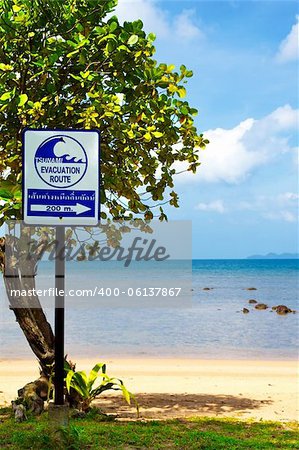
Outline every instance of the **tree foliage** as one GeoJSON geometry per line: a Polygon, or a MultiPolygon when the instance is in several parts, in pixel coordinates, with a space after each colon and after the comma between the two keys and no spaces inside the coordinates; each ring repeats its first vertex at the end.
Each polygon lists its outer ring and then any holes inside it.
{"type": "MultiPolygon", "coordinates": [[[[101,176],[102,180],[101,201],[108,209],[112,218],[124,218],[141,217],[147,219],[153,218],[155,209],[161,203],[169,202],[173,206],[178,207],[178,197],[174,189],[175,161],[186,161],[189,170],[195,172],[198,165],[198,148],[204,148],[207,141],[197,131],[194,125],[194,116],[198,113],[185,99],[186,92],[184,84],[193,73],[182,64],[178,73],[173,65],[159,64],[153,57],[155,51],[153,34],[146,35],[141,20],[121,24],[113,13],[117,0],[79,0],[0,0],[0,201],[1,224],[6,219],[21,219],[21,134],[24,127],[42,128],[99,128],[101,132],[101,176]]],[[[159,217],[162,221],[166,216],[160,206],[159,217]]],[[[107,218],[104,211],[102,217],[107,218]]]]}

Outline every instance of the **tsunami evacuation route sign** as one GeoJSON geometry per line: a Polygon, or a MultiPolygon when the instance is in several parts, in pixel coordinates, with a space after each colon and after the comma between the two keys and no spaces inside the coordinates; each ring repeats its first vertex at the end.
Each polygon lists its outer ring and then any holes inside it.
{"type": "Polygon", "coordinates": [[[99,190],[100,178],[100,135],[98,130],[76,130],[70,129],[60,130],[38,129],[24,129],[23,134],[23,214],[24,222],[28,224],[65,225],[97,225],[99,217],[100,194],[99,190]]]}

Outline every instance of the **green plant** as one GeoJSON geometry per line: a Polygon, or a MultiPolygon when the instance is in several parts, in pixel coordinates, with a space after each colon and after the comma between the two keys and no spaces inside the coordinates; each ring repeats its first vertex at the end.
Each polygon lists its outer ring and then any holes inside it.
{"type": "Polygon", "coordinates": [[[135,402],[138,416],[139,412],[138,404],[133,394],[128,391],[122,380],[112,377],[114,378],[109,377],[106,372],[106,364],[102,363],[98,363],[93,368],[88,377],[85,371],[72,371],[66,363],[65,369],[67,373],[66,379],[65,379],[68,393],[72,387],[81,397],[81,409],[85,412],[89,410],[91,402],[103,392],[109,390],[121,390],[125,400],[129,404],[131,404],[131,399],[135,402]],[[102,378],[101,383],[94,387],[95,382],[98,378],[102,378]]]}
{"type": "Polygon", "coordinates": [[[73,425],[68,426],[70,427],[61,427],[60,430],[60,434],[63,446],[64,449],[73,450],[78,450],[82,449],[80,440],[81,434],[81,430],[77,427],[73,425]]]}

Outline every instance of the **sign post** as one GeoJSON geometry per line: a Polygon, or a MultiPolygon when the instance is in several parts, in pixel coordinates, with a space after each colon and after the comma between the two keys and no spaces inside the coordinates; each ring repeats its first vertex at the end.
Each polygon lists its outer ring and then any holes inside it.
{"type": "Polygon", "coordinates": [[[25,223],[29,225],[55,226],[56,236],[55,285],[55,374],[54,382],[55,390],[54,402],[57,407],[64,405],[64,339],[65,287],[65,226],[94,226],[99,222],[100,207],[100,192],[99,188],[100,174],[99,154],[100,150],[100,136],[98,130],[75,130],[25,129],[23,133],[23,218],[25,223]]]}
{"type": "Polygon", "coordinates": [[[64,256],[65,236],[65,226],[56,226],[56,247],[55,270],[55,350],[55,358],[54,399],[55,405],[64,405],[64,327],[65,299],[64,295],[65,287],[65,260],[64,256]]]}

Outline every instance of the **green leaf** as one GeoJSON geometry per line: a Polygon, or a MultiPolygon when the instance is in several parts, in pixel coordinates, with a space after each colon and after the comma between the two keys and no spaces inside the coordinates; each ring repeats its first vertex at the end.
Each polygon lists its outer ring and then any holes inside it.
{"type": "Polygon", "coordinates": [[[180,68],[181,72],[184,73],[186,72],[186,66],[185,65],[181,65],[180,68]]]}
{"type": "Polygon", "coordinates": [[[144,139],[146,142],[150,142],[152,138],[150,133],[147,132],[146,134],[145,132],[144,139]]]}
{"type": "Polygon", "coordinates": [[[111,40],[109,40],[106,46],[106,48],[108,52],[108,53],[112,53],[115,49],[117,44],[115,41],[111,40]]]}
{"type": "Polygon", "coordinates": [[[18,106],[21,107],[28,101],[28,97],[27,94],[21,94],[19,97],[19,101],[18,106]]]}
{"type": "Polygon", "coordinates": [[[99,35],[105,34],[105,28],[103,27],[96,26],[94,30],[95,30],[95,32],[99,35]]]}
{"type": "Polygon", "coordinates": [[[135,132],[134,134],[133,130],[129,130],[127,134],[130,139],[134,139],[135,137],[135,132]]]}
{"type": "Polygon", "coordinates": [[[5,189],[0,189],[0,198],[4,200],[11,199],[13,198],[13,194],[7,190],[5,189]]]}
{"type": "Polygon", "coordinates": [[[76,75],[70,74],[71,77],[76,80],[81,82],[82,80],[82,78],[80,76],[76,75]]]}
{"type": "Polygon", "coordinates": [[[67,54],[67,57],[70,58],[79,52],[79,50],[75,50],[67,54]]]}
{"type": "Polygon", "coordinates": [[[184,98],[186,95],[186,89],[183,87],[179,87],[177,91],[180,98],[184,98]]]}
{"type": "Polygon", "coordinates": [[[6,160],[9,162],[10,163],[18,159],[19,157],[19,155],[17,154],[15,155],[14,155],[6,160]]]}
{"type": "Polygon", "coordinates": [[[119,52],[120,51],[130,52],[130,51],[126,45],[122,44],[118,47],[119,52]]]}
{"type": "Polygon", "coordinates": [[[100,376],[98,372],[101,370],[105,375],[106,369],[106,365],[103,363],[97,363],[93,368],[90,373],[88,381],[88,385],[89,389],[91,388],[94,382],[98,376],[100,376]]]}
{"type": "Polygon", "coordinates": [[[18,12],[22,9],[21,7],[15,4],[12,6],[13,12],[17,13],[18,12]]]}
{"type": "Polygon", "coordinates": [[[153,33],[149,33],[148,38],[149,41],[152,42],[156,40],[156,35],[153,33]]]}
{"type": "Polygon", "coordinates": [[[118,23],[116,21],[112,21],[109,25],[109,30],[112,34],[118,27],[118,23]]]}
{"type": "Polygon", "coordinates": [[[73,387],[83,398],[87,398],[89,395],[87,384],[87,377],[85,372],[81,371],[82,372],[75,372],[72,378],[71,387],[73,387]]]}
{"type": "Polygon", "coordinates": [[[163,133],[161,132],[156,131],[152,133],[156,138],[159,138],[163,136],[163,133]]]}
{"type": "Polygon", "coordinates": [[[131,35],[127,42],[129,46],[130,45],[133,45],[137,43],[139,39],[137,35],[133,34],[134,35],[131,35]]]}
{"type": "Polygon", "coordinates": [[[74,371],[70,370],[69,370],[66,377],[65,382],[66,380],[66,387],[68,392],[70,392],[71,385],[72,379],[75,373],[74,371]]]}
{"type": "Polygon", "coordinates": [[[0,70],[3,71],[9,71],[13,69],[13,66],[7,64],[1,63],[0,64],[0,70]]]}
{"type": "Polygon", "coordinates": [[[127,403],[130,405],[131,401],[131,397],[129,392],[122,383],[123,382],[121,382],[120,386],[124,397],[127,403]]]}
{"type": "Polygon", "coordinates": [[[22,197],[22,192],[20,189],[14,192],[13,193],[13,197],[16,199],[21,199],[22,197]]]}
{"type": "Polygon", "coordinates": [[[9,97],[10,99],[12,94],[11,92],[7,92],[3,94],[2,95],[0,98],[1,101],[5,101],[9,99],[9,97]]]}
{"type": "Polygon", "coordinates": [[[119,39],[120,37],[120,41],[124,43],[125,41],[126,43],[129,37],[129,35],[126,31],[122,31],[120,34],[119,39]]]}
{"type": "Polygon", "coordinates": [[[79,372],[75,372],[76,381],[79,381],[82,386],[82,387],[86,386],[88,382],[88,378],[86,374],[86,372],[82,371],[77,371],[79,372]]]}

